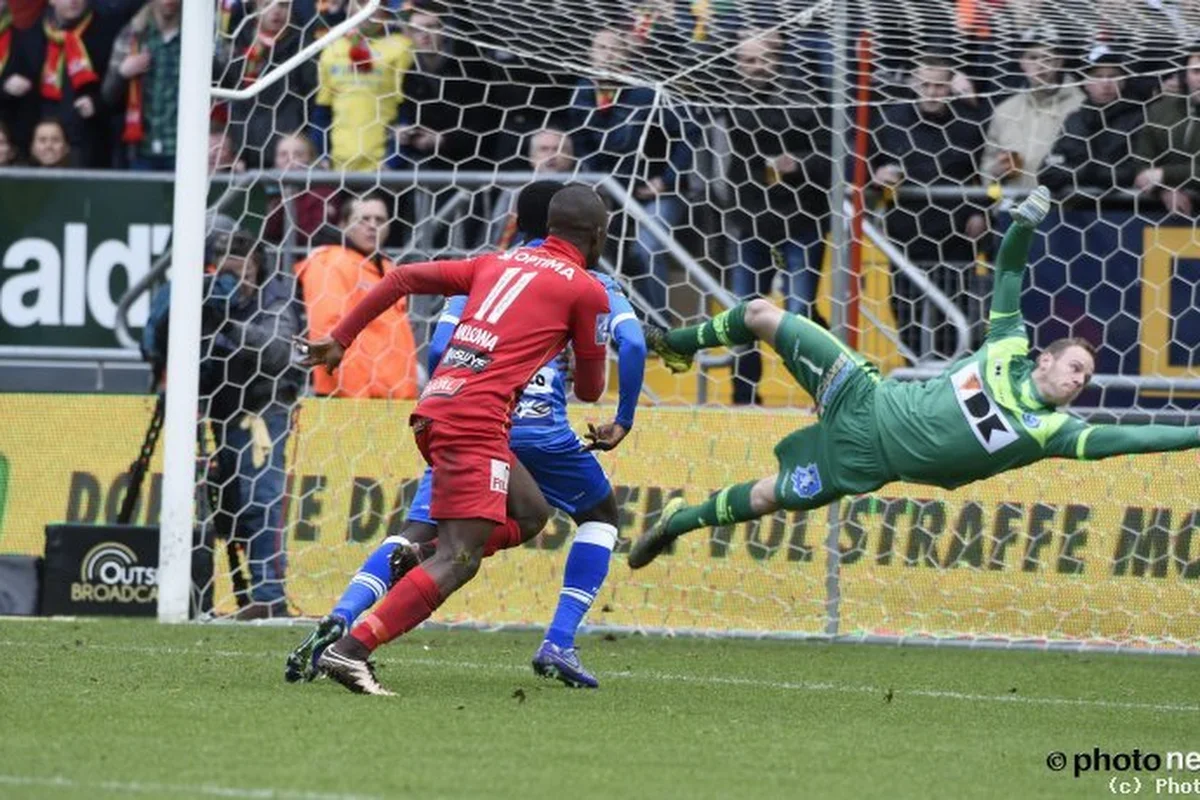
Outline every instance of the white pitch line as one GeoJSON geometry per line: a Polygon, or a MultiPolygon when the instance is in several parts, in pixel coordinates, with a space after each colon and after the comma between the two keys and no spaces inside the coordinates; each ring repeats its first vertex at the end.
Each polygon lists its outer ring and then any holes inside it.
{"type": "MultiPolygon", "coordinates": [[[[1200,712],[1200,705],[1162,704],[1071,698],[1024,696],[1012,694],[998,695],[963,693],[943,690],[892,688],[868,685],[839,684],[828,682],[793,682],[722,676],[702,676],[649,671],[645,672],[620,671],[605,673],[605,677],[628,679],[642,678],[662,682],[674,682],[759,688],[790,691],[827,692],[874,695],[881,697],[890,690],[895,697],[908,696],[976,702],[991,702],[1067,706],[1085,706],[1117,709],[1186,712],[1200,712]]],[[[431,659],[416,658],[412,659],[391,659],[395,663],[423,666],[446,667],[486,671],[516,670],[525,671],[522,667],[431,659]]]]}
{"type": "Polygon", "coordinates": [[[0,785],[33,787],[68,790],[103,791],[123,793],[161,795],[170,794],[198,795],[227,798],[247,798],[251,800],[383,800],[379,795],[339,794],[269,788],[257,789],[200,784],[195,785],[110,781],[79,781],[60,776],[44,777],[0,774],[0,785]]]}
{"type": "MultiPolygon", "coordinates": [[[[1138,702],[1098,699],[1027,696],[1016,694],[997,695],[955,692],[946,690],[843,684],[828,682],[782,681],[739,677],[693,675],[650,671],[617,671],[603,673],[606,678],[676,682],[703,685],[733,686],[787,691],[822,692],[883,696],[890,691],[894,697],[917,697],[971,702],[1084,707],[1111,709],[1200,713],[1200,705],[1138,702]]],[[[229,658],[281,659],[281,654],[274,652],[259,652],[163,647],[84,644],[79,648],[114,652],[158,655],[215,656],[229,658]]],[[[433,658],[393,656],[389,654],[378,659],[379,663],[505,673],[526,672],[526,667],[517,665],[459,661],[433,658]]],[[[65,646],[61,643],[0,640],[0,647],[37,647],[57,649],[65,646]]]]}

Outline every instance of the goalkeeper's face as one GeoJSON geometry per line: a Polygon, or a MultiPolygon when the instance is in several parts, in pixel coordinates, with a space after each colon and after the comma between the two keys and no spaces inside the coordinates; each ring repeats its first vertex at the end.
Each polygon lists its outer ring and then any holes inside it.
{"type": "Polygon", "coordinates": [[[1039,357],[1032,377],[1039,392],[1045,400],[1055,406],[1068,405],[1074,401],[1087,385],[1094,373],[1095,367],[1094,359],[1088,351],[1076,344],[1065,348],[1058,353],[1043,352],[1039,357]]]}

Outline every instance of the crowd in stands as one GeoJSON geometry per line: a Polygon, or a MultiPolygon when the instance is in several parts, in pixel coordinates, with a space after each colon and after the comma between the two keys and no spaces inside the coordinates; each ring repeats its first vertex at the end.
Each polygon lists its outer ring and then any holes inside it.
{"type": "MultiPolygon", "coordinates": [[[[782,26],[789,3],[702,3],[662,0],[529,4],[547,17],[535,22],[512,19],[480,0],[386,0],[365,23],[252,98],[214,105],[208,160],[213,173],[322,168],[351,172],[513,170],[566,174],[581,171],[612,176],[642,213],[613,215],[626,246],[622,268],[642,306],[683,314],[668,287],[681,284],[676,265],[647,221],[675,235],[740,297],[765,292],[779,279],[789,310],[811,315],[830,217],[829,189],[835,169],[854,170],[830,160],[833,115],[829,101],[834,50],[826,18],[782,26]],[[669,97],[655,96],[654,82],[668,81],[669,97]]],[[[1127,3],[1093,0],[1086,27],[1060,14],[1056,2],[999,0],[860,2],[851,3],[851,26],[873,36],[868,175],[889,239],[951,294],[963,294],[963,270],[990,241],[988,184],[1023,189],[1045,182],[1061,195],[1103,200],[1124,194],[1190,217],[1200,196],[1196,160],[1200,153],[1200,46],[1186,13],[1172,0],[1127,3]],[[913,189],[959,187],[966,192],[917,192],[913,189]]],[[[30,166],[171,170],[176,152],[181,0],[0,0],[0,162],[30,166]]],[[[365,0],[219,0],[213,82],[232,89],[251,85],[364,4],[365,0]]],[[[271,190],[261,236],[290,247],[292,264],[347,223],[339,187],[281,182],[271,190]]],[[[410,187],[391,198],[381,244],[417,253],[415,226],[444,203],[437,188],[410,187]]],[[[473,246],[511,242],[511,187],[471,200],[473,246]]],[[[892,302],[902,340],[912,354],[922,353],[919,288],[898,273],[892,302]]],[[[738,401],[752,401],[755,364],[746,364],[738,401]]],[[[850,77],[868,66],[847,46],[850,77]]],[[[857,149],[853,116],[847,147],[857,149]]]]}

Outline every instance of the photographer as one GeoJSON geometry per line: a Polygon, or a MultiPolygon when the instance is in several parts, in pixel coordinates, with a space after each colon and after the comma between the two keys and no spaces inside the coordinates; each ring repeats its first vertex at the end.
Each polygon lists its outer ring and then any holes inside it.
{"type": "MultiPolygon", "coordinates": [[[[238,612],[239,620],[288,616],[283,584],[286,561],[283,547],[286,445],[290,430],[290,417],[302,384],[303,373],[291,365],[291,337],[300,331],[300,318],[290,277],[277,272],[269,273],[252,233],[226,229],[210,234],[203,297],[200,377],[200,401],[211,426],[217,474],[205,476],[218,495],[217,530],[246,546],[250,576],[249,603],[238,612]]],[[[169,283],[156,293],[143,337],[143,351],[161,376],[166,357],[169,283]]]]}

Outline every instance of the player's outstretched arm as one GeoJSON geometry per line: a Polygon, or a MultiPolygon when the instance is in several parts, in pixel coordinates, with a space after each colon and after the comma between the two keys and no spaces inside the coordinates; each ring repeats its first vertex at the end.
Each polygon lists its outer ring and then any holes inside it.
{"type": "Polygon", "coordinates": [[[1076,420],[1076,424],[1065,426],[1048,444],[1048,451],[1057,456],[1082,460],[1096,460],[1121,455],[1175,451],[1200,448],[1200,427],[1161,425],[1089,425],[1076,420]]]}
{"type": "Polygon", "coordinates": [[[388,273],[341,321],[331,332],[330,337],[347,349],[360,332],[373,320],[396,303],[403,297],[410,294],[433,294],[452,295],[469,293],[476,263],[476,258],[460,261],[439,261],[400,266],[388,273]]]}

